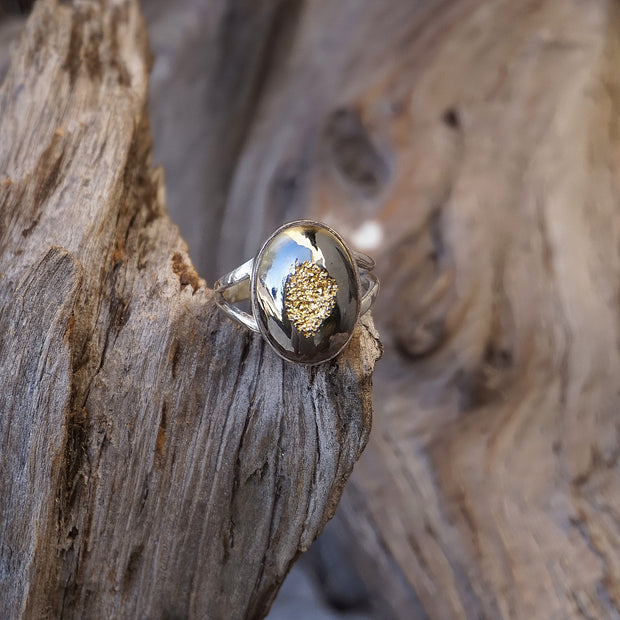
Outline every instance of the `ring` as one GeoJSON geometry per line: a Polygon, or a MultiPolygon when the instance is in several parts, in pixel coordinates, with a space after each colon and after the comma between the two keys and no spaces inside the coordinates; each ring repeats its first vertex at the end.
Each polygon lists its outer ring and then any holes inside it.
{"type": "Polygon", "coordinates": [[[266,241],[256,256],[221,278],[214,285],[216,304],[231,318],[253,331],[260,333],[278,355],[289,361],[305,364],[317,364],[331,359],[340,353],[350,340],[359,317],[371,308],[380,287],[377,277],[371,272],[375,264],[373,259],[361,253],[349,250],[339,234],[327,225],[312,220],[297,220],[284,225],[276,230],[266,241]],[[233,304],[250,299],[252,315],[233,304]]]}

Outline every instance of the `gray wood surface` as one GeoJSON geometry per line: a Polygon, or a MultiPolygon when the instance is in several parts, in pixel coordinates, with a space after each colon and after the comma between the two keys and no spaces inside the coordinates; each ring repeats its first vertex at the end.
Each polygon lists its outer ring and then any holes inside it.
{"type": "MultiPolygon", "coordinates": [[[[323,219],[376,257],[383,287],[374,315],[387,344],[375,377],[375,428],[340,503],[332,539],[362,575],[384,618],[620,618],[620,494],[618,464],[618,240],[620,236],[618,209],[619,17],[617,3],[607,0],[589,2],[488,0],[340,0],[336,2],[145,1],[154,52],[151,110],[156,144],[154,159],[168,170],[169,203],[183,229],[201,276],[209,280],[251,256],[262,239],[281,222],[301,215],[323,219]]],[[[84,291],[103,255],[96,242],[97,259],[88,259],[87,245],[66,248],[83,268],[75,305],[88,313],[75,316],[74,343],[87,342],[81,326],[98,326],[94,312],[104,317],[102,331],[91,329],[96,360],[111,312],[122,319],[128,290],[124,267],[106,268],[105,301],[95,308],[84,291]]],[[[70,529],[59,523],[62,563],[73,553],[79,578],[65,587],[68,602],[93,584],[83,522],[70,529]]],[[[100,470],[94,435],[88,435],[86,457],[71,459],[76,502],[98,502],[100,491],[87,492],[100,470]]],[[[19,300],[29,289],[29,269],[40,264],[53,273],[49,247],[36,240],[36,260],[10,254],[0,271],[15,262],[22,276],[0,284],[19,300]]],[[[195,325],[202,288],[193,295],[172,278],[170,252],[159,262],[146,261],[168,296],[188,295],[190,305],[180,325],[195,325]]],[[[120,213],[119,227],[127,226],[126,215],[83,190],[76,195],[104,222],[120,213]]],[[[83,447],[81,428],[92,434],[93,412],[72,408],[70,446],[83,447]]],[[[101,432],[119,444],[119,429],[130,429],[136,442],[136,423],[125,413],[118,424],[105,415],[101,432]]],[[[105,118],[111,101],[119,124],[119,102],[109,83],[94,118],[105,118]]],[[[183,248],[170,241],[182,279],[191,281],[183,248]]],[[[50,300],[46,321],[64,321],[64,306],[50,300]]],[[[221,342],[238,333],[213,316],[221,342]]],[[[14,229],[15,243],[28,244],[29,222],[14,229]]],[[[61,459],[50,462],[49,477],[67,475],[61,459]]],[[[134,548],[119,550],[115,580],[134,548]]],[[[111,159],[110,174],[125,168],[126,154],[111,159]]],[[[105,374],[119,360],[108,352],[104,357],[105,374]]],[[[14,308],[1,321],[21,325],[14,308]]],[[[140,97],[127,117],[142,117],[140,97]]],[[[175,428],[167,415],[164,447],[175,428]]],[[[118,337],[131,333],[133,310],[118,337]]],[[[19,204],[34,205],[33,194],[25,193],[19,204]]],[[[188,337],[188,360],[193,358],[194,337],[188,337]]],[[[119,134],[130,136],[134,123],[126,123],[119,134]]],[[[83,377],[97,375],[87,363],[83,377]]],[[[254,359],[252,340],[245,363],[254,359]]],[[[72,352],[71,368],[82,368],[72,352]]],[[[148,225],[162,227],[163,215],[148,225]]],[[[103,462],[111,447],[103,441],[103,462]]],[[[50,575],[59,567],[50,559],[50,575]]],[[[37,134],[36,145],[49,145],[37,134]]]]}
{"type": "Polygon", "coordinates": [[[263,616],[296,555],[307,549],[335,509],[346,480],[369,435],[371,412],[371,374],[380,349],[370,318],[360,325],[349,348],[337,361],[314,369],[285,364],[259,339],[232,324],[215,309],[212,294],[189,260],[186,246],[166,212],[162,171],[151,166],[151,143],[146,106],[150,57],[144,22],[136,1],[64,4],[43,0],[37,3],[15,47],[0,95],[0,376],[3,389],[0,396],[0,597],[4,617],[179,617],[250,618],[263,616]]]}
{"type": "MultiPolygon", "coordinates": [[[[387,350],[375,376],[375,423],[369,444],[346,488],[339,512],[342,547],[383,607],[381,618],[620,618],[620,495],[618,413],[619,346],[618,251],[620,237],[618,131],[620,108],[620,17],[617,3],[607,0],[589,2],[489,0],[340,0],[336,2],[303,2],[267,72],[232,175],[221,225],[220,269],[239,262],[279,222],[299,216],[322,218],[376,257],[383,287],[374,313],[387,350]]],[[[231,22],[214,20],[210,26],[244,22],[243,2],[229,2],[231,22]]],[[[210,58],[208,42],[194,48],[210,58]]]]}

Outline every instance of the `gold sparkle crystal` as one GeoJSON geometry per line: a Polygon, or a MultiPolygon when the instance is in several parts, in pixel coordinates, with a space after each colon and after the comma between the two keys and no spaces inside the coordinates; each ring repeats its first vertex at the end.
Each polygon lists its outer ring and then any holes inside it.
{"type": "Polygon", "coordinates": [[[327,270],[319,265],[307,260],[300,264],[296,261],[294,270],[287,278],[284,290],[284,304],[288,317],[298,331],[306,337],[316,334],[324,321],[332,312],[338,287],[335,280],[329,276],[327,270]]]}

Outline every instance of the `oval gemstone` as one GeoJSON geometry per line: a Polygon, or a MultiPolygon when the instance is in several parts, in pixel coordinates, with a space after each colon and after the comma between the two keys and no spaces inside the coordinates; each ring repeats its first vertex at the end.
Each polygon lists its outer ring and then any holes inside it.
{"type": "Polygon", "coordinates": [[[255,262],[252,281],[252,303],[259,328],[264,336],[280,355],[292,361],[312,364],[325,361],[337,355],[349,341],[359,314],[360,296],[356,265],[342,240],[330,229],[316,222],[295,222],[276,231],[263,247],[255,262]]]}

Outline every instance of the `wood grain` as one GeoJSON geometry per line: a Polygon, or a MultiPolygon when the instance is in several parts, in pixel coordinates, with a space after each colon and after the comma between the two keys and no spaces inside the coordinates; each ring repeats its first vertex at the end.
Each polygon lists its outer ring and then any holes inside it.
{"type": "Polygon", "coordinates": [[[314,369],[285,364],[260,340],[222,318],[213,304],[212,293],[191,264],[185,244],[166,213],[162,171],[151,167],[151,144],[146,104],[150,58],[143,19],[136,1],[74,3],[37,2],[12,53],[12,60],[0,92],[0,144],[11,146],[0,150],[0,375],[4,389],[0,398],[0,596],[4,617],[169,617],[262,618],[295,557],[308,548],[335,509],[346,480],[369,435],[371,412],[371,374],[380,349],[370,318],[360,325],[347,352],[335,362],[314,369]]]}
{"type": "Polygon", "coordinates": [[[273,65],[232,179],[222,228],[221,267],[233,264],[278,222],[300,216],[322,218],[349,238],[364,240],[362,224],[374,223],[379,241],[367,250],[377,256],[383,287],[375,315],[386,338],[386,356],[375,378],[376,423],[371,441],[345,493],[342,514],[349,536],[347,551],[384,607],[382,618],[620,618],[618,427],[618,290],[620,217],[618,213],[619,15],[614,2],[405,1],[344,1],[336,3],[304,3],[286,57],[273,65]]]}
{"type": "MultiPolygon", "coordinates": [[[[620,618],[618,443],[618,156],[618,8],[609,0],[586,2],[482,0],[403,1],[342,0],[337,3],[295,3],[185,2],[163,8],[152,24],[183,24],[183,35],[166,41],[155,62],[154,120],[171,177],[171,203],[193,212],[183,223],[206,278],[212,278],[252,255],[260,241],[281,222],[305,215],[326,220],[348,238],[368,242],[362,224],[373,223],[380,234],[372,248],[383,284],[375,315],[386,340],[386,355],[375,376],[375,420],[372,438],[344,494],[337,525],[342,544],[381,606],[381,618],[620,618]],[[165,92],[173,79],[175,94],[165,92]]],[[[165,273],[175,266],[187,284],[193,279],[182,249],[174,248],[165,273]]],[[[151,434],[152,445],[168,445],[167,432],[151,434]]],[[[29,272],[25,269],[11,287],[10,299],[29,272]]],[[[49,248],[40,252],[28,267],[40,264],[49,248]]]]}

